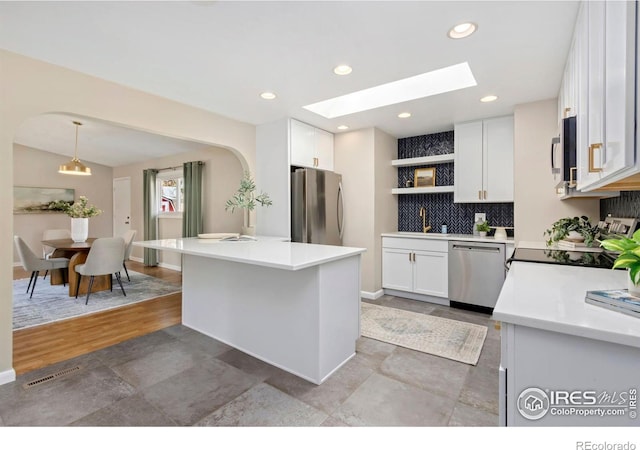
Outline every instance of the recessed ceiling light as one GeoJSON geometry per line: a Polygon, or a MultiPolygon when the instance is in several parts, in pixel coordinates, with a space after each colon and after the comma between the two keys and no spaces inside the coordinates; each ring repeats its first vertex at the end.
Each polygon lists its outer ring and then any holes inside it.
{"type": "Polygon", "coordinates": [[[450,29],[448,33],[448,36],[453,39],[459,39],[464,38],[474,33],[477,29],[477,25],[473,23],[469,22],[465,22],[457,25],[450,29]]]}
{"type": "Polygon", "coordinates": [[[492,102],[498,99],[499,98],[495,95],[490,95],[483,97],[479,100],[482,102],[492,102]]]}
{"type": "Polygon", "coordinates": [[[267,100],[271,100],[276,98],[276,94],[272,92],[268,92],[268,91],[260,94],[260,97],[267,100]]]}
{"type": "Polygon", "coordinates": [[[351,73],[352,72],[352,68],[350,66],[346,65],[339,65],[333,69],[334,73],[338,75],[347,75],[351,73]]]}
{"type": "Polygon", "coordinates": [[[341,125],[336,128],[339,130],[345,130],[349,129],[349,127],[345,125],[341,125]]]}
{"type": "Polygon", "coordinates": [[[465,62],[415,76],[395,81],[312,104],[303,107],[308,110],[327,118],[333,118],[426,97],[478,85],[467,62],[465,62]]]}
{"type": "Polygon", "coordinates": [[[397,115],[399,116],[397,117],[402,118],[407,118],[411,117],[411,113],[407,112],[403,112],[397,115]]]}

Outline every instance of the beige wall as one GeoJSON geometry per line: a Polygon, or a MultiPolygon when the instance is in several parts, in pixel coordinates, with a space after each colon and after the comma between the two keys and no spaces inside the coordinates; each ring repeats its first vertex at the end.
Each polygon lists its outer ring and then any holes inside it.
{"type": "Polygon", "coordinates": [[[390,161],[397,156],[397,140],[381,131],[373,128],[361,130],[335,135],[335,171],[342,174],[345,200],[345,229],[343,241],[344,246],[363,247],[368,251],[362,256],[362,290],[369,293],[374,293],[382,288],[381,273],[381,242],[380,233],[388,231],[397,231],[397,200],[391,193],[391,188],[396,185],[397,174],[390,161]]]}
{"type": "Polygon", "coordinates": [[[557,199],[554,188],[557,183],[550,171],[550,140],[558,133],[557,118],[557,99],[550,99],[516,106],[514,114],[514,126],[515,144],[514,167],[515,174],[514,187],[514,221],[516,241],[545,241],[544,231],[559,218],[585,215],[592,219],[592,223],[599,220],[599,200],[589,199],[574,199],[561,201],[557,199]]]}
{"type": "MultiPolygon", "coordinates": [[[[92,177],[64,175],[57,172],[58,165],[69,162],[69,157],[38,150],[16,144],[13,153],[13,185],[18,186],[68,188],[74,188],[76,201],[81,195],[87,196],[89,203],[101,209],[104,213],[89,219],[89,234],[93,237],[103,237],[112,235],[112,168],[87,161],[83,161],[92,169],[92,177]]],[[[46,214],[23,214],[13,215],[13,232],[23,238],[28,245],[36,254],[40,255],[42,248],[41,240],[45,229],[70,229],[70,218],[64,213],[48,213],[46,214]]],[[[13,262],[19,262],[19,258],[14,248],[13,262]]]]}
{"type": "MultiPolygon", "coordinates": [[[[0,151],[4,164],[0,165],[0,201],[6,205],[12,205],[13,167],[13,147],[15,133],[22,122],[28,118],[43,113],[56,112],[69,113],[112,122],[140,130],[204,143],[230,149],[237,154],[244,167],[255,173],[255,126],[223,117],[213,113],[139,91],[97,78],[0,49],[0,151]]],[[[12,252],[3,252],[0,256],[0,379],[6,378],[12,367],[12,252]]],[[[0,241],[4,242],[5,248],[12,247],[13,217],[5,214],[0,220],[0,241]]]]}
{"type": "MultiPolygon", "coordinates": [[[[204,146],[201,150],[188,152],[166,157],[149,160],[141,163],[114,168],[113,173],[114,178],[125,177],[131,177],[131,228],[138,231],[135,240],[143,240],[143,218],[142,209],[143,195],[142,188],[143,184],[142,177],[143,170],[149,168],[181,167],[184,162],[200,160],[204,162],[203,199],[203,226],[204,232],[240,232],[243,222],[242,211],[237,211],[233,213],[224,210],[226,200],[230,198],[237,189],[239,185],[243,170],[240,160],[231,152],[225,149],[209,146],[204,146]]],[[[182,221],[174,219],[161,219],[159,221],[159,238],[173,238],[180,237],[182,232],[182,221]]],[[[181,256],[167,252],[159,252],[159,262],[180,267],[181,256]]],[[[133,247],[132,258],[142,258],[143,253],[141,248],[133,247]]]]}
{"type": "Polygon", "coordinates": [[[396,195],[391,194],[391,189],[397,185],[397,168],[391,165],[391,160],[396,159],[398,152],[398,144],[397,139],[375,128],[375,217],[374,226],[375,256],[374,291],[382,289],[382,243],[381,234],[387,232],[396,232],[398,228],[398,200],[396,195]]]}

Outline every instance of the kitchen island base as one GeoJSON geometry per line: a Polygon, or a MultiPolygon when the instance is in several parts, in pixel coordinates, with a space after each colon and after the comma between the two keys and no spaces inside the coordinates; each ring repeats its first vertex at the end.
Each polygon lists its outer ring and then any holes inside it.
{"type": "Polygon", "coordinates": [[[287,270],[183,254],[183,325],[193,329],[268,363],[316,384],[320,384],[355,355],[356,340],[359,336],[360,298],[360,254],[297,270],[287,270]]]}

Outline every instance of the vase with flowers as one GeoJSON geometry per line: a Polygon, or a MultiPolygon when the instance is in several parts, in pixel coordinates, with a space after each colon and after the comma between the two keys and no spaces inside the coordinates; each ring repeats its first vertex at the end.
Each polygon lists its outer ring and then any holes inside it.
{"type": "Polygon", "coordinates": [[[88,237],[88,219],[102,213],[102,211],[93,205],[90,205],[86,196],[80,196],[78,201],[67,205],[64,209],[64,211],[71,219],[71,237],[74,242],[85,242],[88,237]]]}

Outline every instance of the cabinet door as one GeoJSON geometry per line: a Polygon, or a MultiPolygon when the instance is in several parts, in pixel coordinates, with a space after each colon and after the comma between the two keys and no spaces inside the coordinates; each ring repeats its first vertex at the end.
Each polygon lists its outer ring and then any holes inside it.
{"type": "Polygon", "coordinates": [[[454,202],[481,202],[482,198],[483,182],[482,177],[483,145],[483,141],[482,137],[483,129],[482,121],[478,121],[454,125],[454,143],[455,151],[454,162],[455,166],[454,175],[454,202]]]}
{"type": "Polygon", "coordinates": [[[635,115],[634,94],[635,70],[635,2],[607,1],[605,5],[605,57],[604,61],[605,75],[604,111],[605,129],[605,148],[603,156],[603,168],[602,177],[606,177],[614,174],[621,170],[634,165],[635,150],[633,132],[635,115]]]}
{"type": "Polygon", "coordinates": [[[483,172],[484,185],[483,200],[490,202],[514,202],[513,172],[514,136],[513,116],[508,116],[492,119],[488,119],[483,122],[484,155],[483,172]]]}
{"type": "Polygon", "coordinates": [[[589,102],[589,50],[588,11],[589,7],[587,3],[582,3],[579,12],[575,29],[575,50],[577,58],[577,134],[576,145],[578,173],[577,174],[577,189],[579,190],[593,182],[599,179],[599,172],[589,172],[589,112],[588,108],[589,102]]]}
{"type": "Polygon", "coordinates": [[[292,119],[290,123],[290,129],[291,165],[305,167],[315,167],[315,128],[311,126],[292,119]]]}
{"type": "Polygon", "coordinates": [[[603,164],[603,152],[605,139],[604,132],[604,65],[605,61],[604,48],[604,38],[605,6],[603,1],[589,1],[588,6],[588,137],[588,173],[594,174],[593,179],[599,179],[603,164]]]}
{"type": "Polygon", "coordinates": [[[323,170],[334,171],[334,134],[319,129],[315,129],[315,147],[316,167],[323,170]]]}
{"type": "Polygon", "coordinates": [[[413,267],[414,291],[416,293],[448,298],[448,253],[433,252],[415,251],[415,261],[413,267]]]}
{"type": "Polygon", "coordinates": [[[382,257],[382,278],[384,288],[406,291],[413,291],[413,271],[412,253],[410,250],[400,249],[383,248],[382,257]]]}

